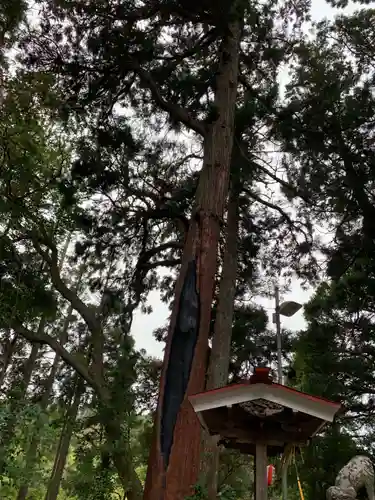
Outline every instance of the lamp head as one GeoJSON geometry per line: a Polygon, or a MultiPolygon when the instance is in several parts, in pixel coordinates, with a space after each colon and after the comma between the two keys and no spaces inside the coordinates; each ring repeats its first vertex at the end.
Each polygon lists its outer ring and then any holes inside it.
{"type": "Polygon", "coordinates": [[[289,317],[291,317],[297,312],[301,309],[302,305],[294,301],[286,301],[282,303],[281,303],[279,307],[279,313],[284,316],[289,317]]]}

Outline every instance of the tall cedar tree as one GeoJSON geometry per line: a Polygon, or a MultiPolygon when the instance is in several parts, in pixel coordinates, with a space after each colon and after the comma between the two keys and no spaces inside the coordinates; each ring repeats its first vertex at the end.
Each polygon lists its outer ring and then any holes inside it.
{"type": "MultiPolygon", "coordinates": [[[[149,116],[156,111],[166,111],[172,126],[184,125],[203,140],[203,166],[200,173],[178,278],[161,382],[154,438],[144,498],[182,498],[189,493],[196,480],[199,466],[200,427],[186,397],[190,393],[201,391],[204,387],[207,348],[216,269],[217,249],[228,189],[229,171],[235,125],[237,99],[239,98],[251,124],[258,111],[257,70],[262,75],[262,66],[274,68],[266,78],[274,82],[263,103],[263,115],[271,112],[277,91],[275,77],[277,66],[294,43],[286,33],[289,16],[296,15],[298,24],[305,18],[307,3],[302,1],[278,4],[273,1],[253,5],[241,0],[233,2],[222,0],[219,4],[208,2],[192,5],[174,1],[167,2],[155,1],[140,6],[130,3],[109,2],[99,5],[95,2],[42,2],[46,10],[39,35],[32,35],[25,44],[29,53],[28,64],[60,74],[65,96],[65,111],[92,112],[105,123],[115,104],[130,105],[149,116]],[[180,298],[183,291],[190,296],[180,298]]],[[[246,124],[247,119],[242,112],[242,119],[246,124]]]]}

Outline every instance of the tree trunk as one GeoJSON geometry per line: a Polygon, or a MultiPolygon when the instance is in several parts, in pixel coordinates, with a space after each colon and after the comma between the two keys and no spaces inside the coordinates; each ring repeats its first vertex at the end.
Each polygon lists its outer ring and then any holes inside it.
{"type": "MultiPolygon", "coordinates": [[[[221,279],[220,283],[217,313],[215,321],[206,388],[209,390],[227,385],[228,378],[233,315],[237,273],[237,256],[238,246],[239,194],[237,188],[232,184],[229,201],[226,238],[221,279]]],[[[217,496],[218,473],[220,450],[216,441],[205,435],[204,443],[203,470],[206,477],[206,482],[209,500],[216,500],[217,496]]]]}
{"type": "Polygon", "coordinates": [[[207,350],[215,276],[217,264],[217,248],[227,195],[234,130],[234,118],[237,89],[239,45],[242,23],[238,19],[230,22],[227,35],[223,39],[220,50],[220,65],[216,83],[217,89],[214,103],[219,118],[208,129],[204,145],[204,162],[197,189],[196,202],[188,233],[179,277],[176,284],[175,297],[165,353],[157,412],[154,427],[154,437],[150,455],[144,496],[144,500],[182,500],[191,493],[198,478],[200,455],[200,424],[186,396],[204,390],[207,350]]]}
{"type": "MultiPolygon", "coordinates": [[[[18,387],[13,387],[10,392],[9,397],[11,401],[10,405],[9,414],[5,428],[2,433],[0,439],[0,475],[4,474],[4,469],[6,458],[8,448],[13,437],[15,427],[17,422],[17,418],[20,408],[25,400],[26,392],[31,380],[31,378],[39,352],[39,344],[33,344],[29,357],[25,365],[24,370],[23,377],[18,387]]],[[[43,318],[39,324],[38,331],[44,330],[45,322],[43,318]]]]}
{"type": "Polygon", "coordinates": [[[84,382],[79,379],[76,389],[73,401],[69,406],[64,423],[64,426],[61,432],[58,447],[55,458],[53,469],[50,478],[45,498],[45,500],[57,500],[61,482],[69,451],[70,444],[78,411],[81,398],[84,392],[84,382]]]}
{"type": "MultiPolygon", "coordinates": [[[[41,422],[39,418],[35,425],[35,427],[30,445],[26,455],[26,464],[25,468],[28,473],[34,468],[40,438],[39,438],[41,430],[41,422]]],[[[59,365],[60,359],[59,355],[55,355],[54,361],[45,385],[45,389],[40,404],[40,409],[43,413],[47,408],[52,391],[53,385],[59,365]]],[[[27,498],[28,488],[28,482],[24,482],[21,486],[18,493],[17,500],[24,500],[27,498]]],[[[72,314],[72,308],[69,308],[68,317],[72,314]]],[[[65,322],[64,327],[68,328],[69,322],[65,322]]]]}
{"type": "Polygon", "coordinates": [[[126,498],[129,500],[141,500],[143,488],[138,476],[133,466],[132,459],[128,444],[124,442],[121,438],[122,433],[120,423],[115,419],[108,421],[104,425],[108,441],[112,446],[111,454],[122,484],[126,493],[126,498]]]}
{"type": "MultiPolygon", "coordinates": [[[[90,307],[83,303],[75,291],[65,285],[60,275],[59,270],[54,262],[51,265],[51,274],[58,290],[70,303],[74,309],[78,311],[84,320],[91,334],[90,348],[91,352],[90,356],[95,362],[80,362],[77,357],[70,353],[54,338],[39,332],[35,333],[16,321],[13,327],[18,333],[37,346],[41,343],[49,345],[70,366],[92,387],[102,405],[107,409],[106,414],[111,408],[111,394],[104,379],[102,356],[103,339],[98,339],[98,334],[103,335],[100,322],[95,311],[90,307]],[[99,366],[94,366],[97,361],[99,366]]],[[[128,490],[128,500],[140,500],[142,496],[142,485],[133,467],[127,444],[122,438],[121,426],[122,422],[114,410],[110,422],[101,422],[105,427],[109,443],[113,443],[114,448],[113,455],[115,465],[124,488],[128,490]]]]}
{"type": "Polygon", "coordinates": [[[237,274],[237,256],[238,250],[239,194],[237,189],[233,186],[230,192],[230,197],[228,207],[228,214],[226,239],[223,262],[222,274],[220,284],[217,314],[215,319],[214,332],[208,372],[207,385],[207,390],[225,386],[228,382],[232,327],[237,274]]]}
{"type": "Polygon", "coordinates": [[[14,334],[13,338],[6,346],[2,361],[2,367],[0,375],[0,389],[3,384],[6,376],[7,371],[12,359],[13,354],[15,350],[17,344],[18,336],[17,334],[14,334]]]}
{"type": "MultiPolygon", "coordinates": [[[[45,384],[45,388],[40,403],[40,408],[43,413],[46,410],[49,403],[53,387],[53,386],[60,362],[60,356],[56,354],[49,374],[45,384]]],[[[29,474],[33,470],[36,459],[41,429],[41,422],[39,418],[36,423],[32,438],[26,457],[26,470],[29,474]]],[[[65,344],[67,340],[68,330],[71,320],[73,309],[72,305],[69,305],[62,329],[59,336],[59,341],[61,345],[65,344]]],[[[27,498],[28,488],[28,482],[24,482],[21,486],[18,493],[17,500],[24,500],[27,498]]],[[[76,290],[78,290],[84,271],[84,267],[82,266],[77,277],[76,290]]]]}

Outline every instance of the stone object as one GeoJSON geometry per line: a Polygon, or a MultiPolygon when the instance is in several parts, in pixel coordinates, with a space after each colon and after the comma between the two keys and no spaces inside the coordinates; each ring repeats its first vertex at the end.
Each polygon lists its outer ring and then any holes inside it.
{"type": "Polygon", "coordinates": [[[341,469],[336,478],[335,485],[328,488],[326,495],[327,500],[354,500],[356,497],[360,489],[365,488],[369,500],[375,500],[374,495],[374,467],[371,461],[367,456],[358,455],[354,457],[341,469]]]}

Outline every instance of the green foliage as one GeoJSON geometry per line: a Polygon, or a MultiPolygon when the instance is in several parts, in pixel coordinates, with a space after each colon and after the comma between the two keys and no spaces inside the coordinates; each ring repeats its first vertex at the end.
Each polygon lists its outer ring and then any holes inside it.
{"type": "Polygon", "coordinates": [[[360,453],[373,453],[371,438],[374,424],[372,396],[374,384],[373,360],[373,330],[371,308],[372,294],[366,294],[366,282],[370,285],[372,278],[361,273],[352,272],[337,282],[322,284],[306,307],[307,331],[301,332],[296,345],[296,352],[294,364],[297,374],[297,385],[302,390],[340,402],[344,405],[346,411],[332,428],[314,440],[305,453],[305,464],[301,467],[309,498],[322,497],[327,487],[332,484],[339,469],[354,455],[360,453]],[[358,294],[358,287],[362,288],[362,293],[358,294]]]}
{"type": "MultiPolygon", "coordinates": [[[[7,447],[5,470],[1,475],[0,480],[0,492],[1,498],[10,499],[16,498],[17,490],[26,478],[30,485],[30,495],[32,499],[39,500],[44,490],[43,484],[48,480],[49,474],[49,467],[53,458],[53,454],[52,450],[57,439],[59,430],[50,426],[50,422],[47,414],[42,414],[38,405],[33,405],[29,403],[17,411],[17,428],[15,433],[12,437],[12,441],[7,447]],[[30,446],[32,435],[30,431],[35,425],[36,421],[42,420],[42,425],[39,425],[39,435],[40,453],[33,468],[30,470],[25,467],[25,457],[22,452],[30,446]]],[[[0,428],[0,432],[4,432],[4,429],[11,416],[9,410],[6,406],[1,406],[0,415],[1,423],[0,428]]]]}
{"type": "MultiPolygon", "coordinates": [[[[238,493],[235,489],[228,485],[224,485],[218,494],[218,498],[225,500],[234,500],[238,497],[238,493]]],[[[207,493],[203,487],[199,485],[194,486],[194,491],[192,495],[188,496],[185,500],[207,500],[207,493]]]]}
{"type": "Polygon", "coordinates": [[[207,496],[207,494],[205,490],[199,485],[195,485],[194,488],[193,494],[185,498],[187,499],[184,500],[206,500],[207,496]]]}

